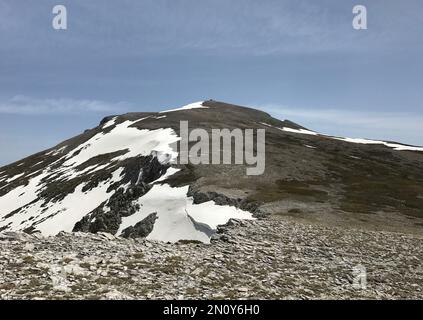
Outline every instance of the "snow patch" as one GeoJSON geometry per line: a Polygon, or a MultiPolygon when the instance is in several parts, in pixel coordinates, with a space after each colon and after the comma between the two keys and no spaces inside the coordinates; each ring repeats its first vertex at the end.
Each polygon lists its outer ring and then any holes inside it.
{"type": "Polygon", "coordinates": [[[231,218],[246,219],[253,219],[251,213],[229,206],[218,206],[212,201],[196,205],[193,201],[192,197],[187,196],[189,186],[179,187],[173,188],[167,184],[162,185],[154,185],[152,189],[146,194],[134,202],[139,204],[141,208],[140,211],[130,216],[122,218],[122,222],[116,235],[118,236],[127,228],[135,225],[152,213],[156,212],[158,218],[155,223],[152,231],[147,237],[147,239],[169,242],[176,242],[180,240],[196,240],[209,243],[211,239],[203,232],[197,230],[190,216],[197,222],[208,225],[211,229],[215,229],[217,225],[224,224],[231,218]]]}
{"type": "Polygon", "coordinates": [[[280,128],[266,123],[260,122],[260,124],[276,129],[287,132],[302,134],[311,135],[319,135],[316,132],[304,129],[295,129],[287,127],[284,127],[280,128]]]}
{"type": "Polygon", "coordinates": [[[59,154],[63,152],[67,147],[68,146],[64,146],[58,149],[55,149],[45,154],[46,155],[54,156],[59,154]]]}
{"type": "MultiPolygon", "coordinates": [[[[48,175],[45,171],[43,173],[31,179],[26,186],[22,185],[17,187],[1,197],[0,198],[0,217],[2,221],[5,216],[15,210],[20,208],[37,199],[39,191],[41,191],[43,185],[40,184],[43,178],[48,175]]],[[[0,228],[2,225],[0,223],[0,228]]]]}
{"type": "Polygon", "coordinates": [[[169,167],[164,175],[150,183],[152,184],[163,181],[167,179],[174,174],[180,171],[182,169],[180,169],[169,167]]]}
{"type": "Polygon", "coordinates": [[[394,143],[385,142],[385,141],[367,139],[359,138],[347,138],[331,137],[334,139],[352,143],[361,144],[381,144],[398,151],[423,151],[423,147],[410,146],[394,143]]]}
{"type": "Polygon", "coordinates": [[[197,102],[189,104],[179,108],[164,111],[158,112],[161,113],[165,113],[179,111],[183,110],[196,109],[206,109],[209,107],[203,106],[204,101],[200,101],[202,102],[197,102]]]}
{"type": "Polygon", "coordinates": [[[91,174],[97,171],[107,168],[110,164],[108,162],[107,164],[99,165],[93,165],[86,168],[80,171],[75,170],[77,169],[70,168],[70,169],[66,168],[61,172],[59,169],[60,175],[60,179],[63,180],[71,180],[80,176],[86,173],[91,174]]]}
{"type": "Polygon", "coordinates": [[[381,144],[398,151],[419,151],[423,152],[423,147],[405,145],[397,143],[393,143],[377,140],[366,139],[360,138],[351,138],[335,137],[317,133],[316,132],[304,129],[295,129],[286,127],[280,128],[271,125],[266,123],[260,122],[260,124],[277,129],[288,132],[297,133],[302,134],[319,136],[327,138],[334,139],[351,143],[364,144],[381,144]]]}
{"type": "Polygon", "coordinates": [[[114,125],[117,118],[118,117],[114,117],[103,125],[102,129],[105,129],[109,127],[114,125]]]}
{"type": "Polygon", "coordinates": [[[77,166],[97,156],[120,151],[126,150],[125,154],[116,157],[111,161],[120,161],[129,158],[140,156],[148,156],[154,151],[161,155],[168,155],[172,160],[176,159],[178,154],[172,149],[170,145],[180,140],[172,128],[163,128],[154,130],[138,129],[130,126],[143,119],[136,121],[126,121],[117,125],[108,133],[99,133],[75,149],[69,152],[64,163],[65,166],[77,166]],[[77,155],[73,156],[77,151],[79,152],[77,155]]]}
{"type": "Polygon", "coordinates": [[[16,175],[6,180],[6,183],[9,183],[23,176],[25,173],[21,173],[21,174],[16,175]]]}
{"type": "MultiPolygon", "coordinates": [[[[16,194],[21,191],[17,188],[13,190],[13,194],[8,199],[3,197],[0,199],[10,206],[5,210],[10,212],[26,205],[22,210],[7,219],[0,222],[0,226],[8,225],[12,230],[22,230],[32,225],[45,236],[54,235],[62,231],[71,232],[75,224],[79,221],[86,215],[96,208],[102,203],[106,201],[113,195],[115,191],[106,192],[110,185],[120,180],[124,168],[119,168],[113,173],[111,178],[102,183],[97,187],[87,191],[83,192],[84,183],[76,187],[73,193],[68,194],[65,198],[57,202],[50,202],[46,207],[43,199],[29,205],[28,204],[37,198],[36,192],[28,192],[31,190],[26,190],[20,203],[10,207],[13,201],[7,201],[16,196],[16,194]]],[[[41,176],[32,184],[35,185],[38,180],[41,180],[41,176]]]]}
{"type": "Polygon", "coordinates": [[[281,128],[276,128],[278,129],[287,132],[303,134],[310,135],[319,135],[316,132],[304,129],[296,129],[285,127],[281,128]]]}
{"type": "Polygon", "coordinates": [[[40,161],[31,166],[31,168],[43,163],[45,161],[40,161]]]}

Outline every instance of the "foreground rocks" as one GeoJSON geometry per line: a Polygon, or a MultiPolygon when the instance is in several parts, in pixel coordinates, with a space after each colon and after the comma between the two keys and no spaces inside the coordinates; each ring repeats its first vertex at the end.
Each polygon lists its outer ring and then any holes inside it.
{"type": "Polygon", "coordinates": [[[300,223],[274,218],[255,221],[232,221],[226,226],[221,227],[210,245],[189,242],[172,244],[136,239],[117,238],[107,233],[62,233],[54,237],[45,237],[20,233],[0,233],[0,299],[221,299],[344,299],[348,298],[395,299],[423,298],[423,253],[422,238],[418,236],[383,232],[351,230],[300,223]]]}

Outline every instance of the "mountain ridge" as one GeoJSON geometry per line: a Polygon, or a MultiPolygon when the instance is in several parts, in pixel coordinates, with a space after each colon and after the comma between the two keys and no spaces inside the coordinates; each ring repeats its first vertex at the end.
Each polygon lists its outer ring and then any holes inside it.
{"type": "Polygon", "coordinates": [[[132,113],[102,118],[99,125],[46,150],[0,168],[0,230],[24,230],[28,232],[40,231],[54,234],[60,231],[74,231],[122,233],[132,237],[145,236],[164,241],[193,240],[208,242],[210,235],[198,230],[198,225],[206,225],[213,229],[232,218],[260,218],[270,215],[287,215],[302,219],[351,225],[364,225],[391,231],[406,229],[410,232],[420,233],[423,215],[423,157],[418,147],[407,149],[406,145],[381,141],[333,137],[319,134],[288,120],[281,121],[262,111],[210,100],[169,111],[132,113]],[[202,128],[208,131],[214,128],[266,129],[266,170],[262,176],[253,177],[245,176],[245,165],[185,165],[173,164],[168,160],[179,156],[169,145],[180,140],[179,122],[188,119],[192,128],[202,128]],[[178,194],[177,198],[171,197],[170,193],[178,194]],[[154,212],[156,219],[148,219],[154,212]]]}

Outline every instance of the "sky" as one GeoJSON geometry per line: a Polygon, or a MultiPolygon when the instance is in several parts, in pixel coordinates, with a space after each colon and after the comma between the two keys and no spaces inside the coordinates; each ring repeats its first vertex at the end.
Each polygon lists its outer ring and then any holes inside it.
{"type": "Polygon", "coordinates": [[[315,131],[332,135],[389,140],[423,146],[423,61],[423,14],[423,3],[419,0],[190,0],[122,0],[118,1],[84,0],[0,0],[0,166],[45,149],[98,124],[104,116],[134,111],[157,111],[176,107],[197,101],[212,99],[262,109],[281,119],[289,119],[315,131]],[[359,4],[367,7],[367,30],[356,30],[352,27],[353,7],[359,4]],[[52,26],[54,5],[64,5],[67,10],[67,30],[55,30],[52,26]]]}

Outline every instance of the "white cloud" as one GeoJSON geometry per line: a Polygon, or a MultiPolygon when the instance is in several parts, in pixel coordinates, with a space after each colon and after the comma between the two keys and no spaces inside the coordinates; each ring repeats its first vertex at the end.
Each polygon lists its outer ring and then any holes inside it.
{"type": "Polygon", "coordinates": [[[19,95],[11,98],[5,101],[0,101],[0,113],[7,114],[35,115],[56,114],[64,114],[68,115],[84,113],[84,112],[97,113],[122,111],[128,108],[128,104],[124,102],[112,103],[96,100],[58,99],[42,99],[19,95]]]}

